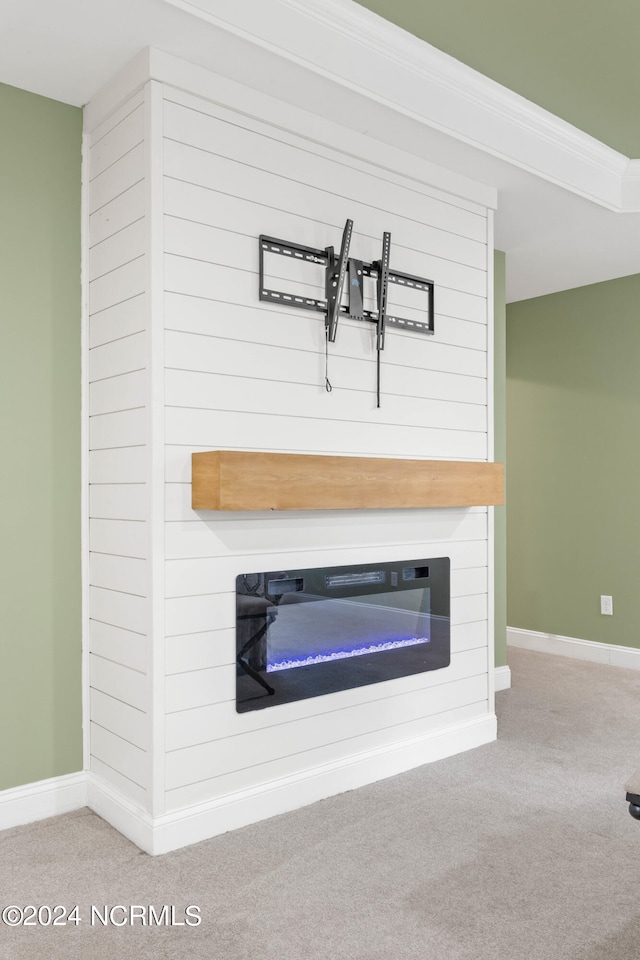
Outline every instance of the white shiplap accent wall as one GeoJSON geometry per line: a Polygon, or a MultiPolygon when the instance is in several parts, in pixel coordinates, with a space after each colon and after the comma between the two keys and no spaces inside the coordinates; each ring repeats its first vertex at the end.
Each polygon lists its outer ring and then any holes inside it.
{"type": "Polygon", "coordinates": [[[88,339],[89,423],[88,435],[89,525],[89,758],[90,772],[139,808],[149,806],[149,756],[150,730],[148,671],[150,635],[149,624],[149,482],[148,459],[149,409],[148,397],[149,365],[147,202],[147,153],[145,148],[148,106],[146,94],[142,91],[129,99],[89,134],[88,167],[88,339]]]}
{"type": "MultiPolygon", "coordinates": [[[[190,506],[191,451],[224,448],[416,458],[487,460],[487,210],[468,201],[385,173],[368,164],[201,99],[166,88],[164,118],[165,238],[166,648],[166,810],[175,811],[450,728],[493,713],[488,688],[487,510],[355,511],[285,514],[194,514],[190,506]],[[452,663],[448,669],[243,715],[235,713],[234,587],[236,574],[259,570],[424,556],[450,555],[452,562],[452,663]],[[381,409],[375,407],[375,357],[371,327],[343,319],[328,362],[333,393],[324,390],[324,338],[322,316],[258,302],[258,234],[264,233],[316,247],[338,246],[346,217],[355,220],[351,254],[367,261],[379,258],[383,230],[392,232],[392,267],[431,278],[436,282],[436,336],[430,338],[390,329],[383,357],[381,409]]],[[[315,280],[290,272],[293,265],[277,257],[272,286],[310,291],[315,280]]]]}
{"type": "MultiPolygon", "coordinates": [[[[148,852],[160,852],[494,738],[495,730],[491,682],[490,513],[486,508],[221,514],[191,511],[190,460],[192,451],[225,448],[416,458],[486,460],[492,453],[488,397],[492,388],[489,355],[491,220],[483,190],[471,197],[467,180],[454,195],[451,175],[442,176],[448,190],[416,178],[415,164],[374,166],[375,142],[360,138],[361,149],[337,152],[313,118],[241,88],[155,55],[136,59],[86,110],[88,202],[87,246],[88,512],[89,803],[148,852]],[[241,572],[441,555],[452,557],[452,664],[447,669],[242,715],[235,712],[235,576],[241,572]],[[383,357],[381,409],[375,407],[375,357],[372,326],[343,319],[328,359],[333,392],[325,392],[323,317],[258,301],[258,234],[264,233],[318,247],[338,246],[347,216],[356,222],[350,253],[366,261],[379,258],[383,231],[392,231],[392,267],[435,280],[437,333],[432,338],[390,328],[383,357]]],[[[322,292],[323,278],[277,257],[266,263],[274,287],[322,292]]],[[[391,306],[406,316],[420,316],[415,296],[391,286],[391,306]]]]}

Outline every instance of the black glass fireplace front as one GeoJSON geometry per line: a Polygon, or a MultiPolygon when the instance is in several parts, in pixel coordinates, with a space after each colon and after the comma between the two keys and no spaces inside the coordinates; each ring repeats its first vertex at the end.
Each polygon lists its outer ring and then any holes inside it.
{"type": "Polygon", "coordinates": [[[236,578],[236,711],[244,712],[445,667],[450,663],[450,558],[425,558],[384,563],[242,574],[236,578]]]}

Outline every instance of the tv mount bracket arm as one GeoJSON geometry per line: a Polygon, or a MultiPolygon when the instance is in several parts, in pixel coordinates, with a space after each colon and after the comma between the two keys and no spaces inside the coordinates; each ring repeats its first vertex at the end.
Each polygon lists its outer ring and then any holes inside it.
{"type": "Polygon", "coordinates": [[[381,260],[367,263],[348,257],[353,228],[353,220],[346,220],[340,251],[337,258],[333,247],[318,249],[264,235],[259,236],[259,299],[291,307],[316,311],[325,314],[325,329],[327,342],[335,342],[339,317],[343,316],[376,324],[377,382],[377,405],[380,406],[380,355],[384,347],[386,328],[390,326],[400,327],[421,334],[432,335],[434,331],[434,283],[429,280],[389,268],[391,237],[390,233],[384,232],[381,260]],[[266,288],[265,283],[264,257],[267,253],[325,266],[325,299],[318,299],[266,288]],[[388,284],[395,284],[427,293],[427,321],[418,321],[387,313],[388,284]],[[375,278],[377,287],[376,310],[365,309],[363,302],[363,277],[375,278]],[[347,279],[348,304],[342,303],[345,281],[347,279]]]}

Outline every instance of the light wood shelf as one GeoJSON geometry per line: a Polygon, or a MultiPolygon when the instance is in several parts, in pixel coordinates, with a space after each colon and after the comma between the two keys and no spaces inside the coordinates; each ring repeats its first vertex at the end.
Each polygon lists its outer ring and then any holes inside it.
{"type": "Polygon", "coordinates": [[[502,463],[392,459],[290,454],[218,450],[192,454],[192,509],[198,510],[234,511],[351,509],[437,507],[453,507],[502,504],[504,500],[504,468],[502,463]]]}

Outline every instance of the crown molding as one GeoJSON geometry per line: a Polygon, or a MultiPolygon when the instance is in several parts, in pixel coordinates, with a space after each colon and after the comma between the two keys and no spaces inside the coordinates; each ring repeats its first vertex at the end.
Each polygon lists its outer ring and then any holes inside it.
{"type": "Polygon", "coordinates": [[[640,159],[630,159],[627,164],[622,183],[622,208],[624,212],[640,212],[640,159]]]}
{"type": "Polygon", "coordinates": [[[169,3],[299,63],[384,106],[533,173],[614,210],[621,207],[621,181],[628,162],[627,158],[577,129],[350,0],[324,0],[321,6],[314,0],[261,0],[262,20],[267,5],[270,9],[271,30],[257,38],[254,0],[238,1],[232,8],[213,0],[164,0],[169,3]],[[313,46],[308,43],[310,34],[314,36],[313,46]],[[348,57],[343,46],[348,43],[348,57]]]}
{"type": "MultiPolygon", "coordinates": [[[[575,127],[350,0],[254,0],[162,0],[169,4],[332,82],[382,108],[506,162],[616,212],[640,210],[640,187],[633,161],[575,127]]],[[[254,76],[248,63],[245,83],[258,87],[265,79],[254,76]]],[[[335,93],[325,101],[326,117],[335,115],[335,93]]],[[[376,137],[386,138],[383,113],[376,137]]],[[[424,147],[426,157],[429,149],[428,139],[424,147]]],[[[282,97],[282,90],[269,91],[282,97]]],[[[316,113],[323,109],[315,102],[316,113]]]]}

